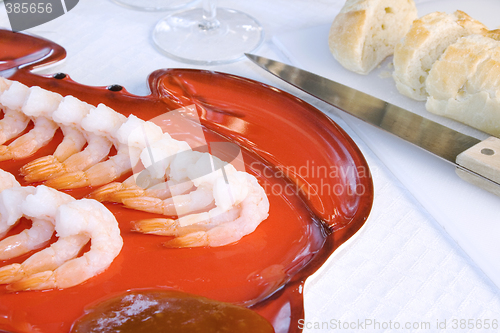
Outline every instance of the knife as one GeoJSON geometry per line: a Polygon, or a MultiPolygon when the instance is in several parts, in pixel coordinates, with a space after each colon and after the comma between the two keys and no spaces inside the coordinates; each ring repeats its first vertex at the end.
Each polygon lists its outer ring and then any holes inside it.
{"type": "Polygon", "coordinates": [[[357,90],[320,76],[293,66],[252,54],[245,54],[249,59],[262,68],[283,80],[315,97],[370,124],[382,129],[399,137],[453,164],[456,168],[457,174],[463,179],[473,184],[500,196],[500,138],[491,137],[482,141],[449,128],[409,111],[357,90]]]}

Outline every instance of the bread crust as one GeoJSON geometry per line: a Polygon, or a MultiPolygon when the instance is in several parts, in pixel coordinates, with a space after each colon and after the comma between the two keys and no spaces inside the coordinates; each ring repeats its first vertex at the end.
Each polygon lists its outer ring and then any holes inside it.
{"type": "Polygon", "coordinates": [[[363,43],[364,37],[364,29],[367,18],[366,10],[357,10],[344,13],[339,13],[334,23],[331,27],[329,37],[329,42],[330,50],[335,58],[346,68],[358,73],[364,73],[367,71],[361,65],[360,59],[362,58],[363,43]]]}
{"type": "Polygon", "coordinates": [[[330,29],[328,41],[331,53],[340,64],[351,71],[361,74],[367,74],[389,55],[393,54],[394,47],[398,40],[402,38],[413,22],[417,17],[417,10],[413,0],[347,0],[340,12],[334,20],[330,29]]]}
{"type": "MultiPolygon", "coordinates": [[[[426,105],[427,111],[456,120],[495,136],[500,137],[500,42],[484,35],[471,35],[460,39],[455,43],[449,46],[438,61],[433,65],[426,82],[426,87],[429,94],[426,105]]],[[[497,36],[494,31],[493,36],[497,36]]]]}
{"type": "Polygon", "coordinates": [[[500,29],[495,29],[497,30],[493,30],[486,32],[485,36],[496,40],[499,41],[500,41],[500,29]]]}
{"type": "Polygon", "coordinates": [[[394,68],[393,77],[399,92],[413,99],[426,101],[428,94],[425,88],[425,81],[429,71],[433,64],[446,49],[450,45],[457,41],[460,38],[469,35],[487,33],[487,28],[481,23],[473,19],[462,11],[458,10],[452,14],[448,14],[441,12],[434,12],[426,15],[414,21],[412,26],[403,39],[395,46],[394,57],[394,68]]]}

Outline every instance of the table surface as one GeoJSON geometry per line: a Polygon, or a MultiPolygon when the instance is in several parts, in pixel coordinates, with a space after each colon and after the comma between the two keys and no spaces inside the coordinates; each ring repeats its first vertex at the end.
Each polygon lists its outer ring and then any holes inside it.
{"type": "MultiPolygon", "coordinates": [[[[468,241],[468,237],[480,239],[484,234],[468,234],[454,226],[471,224],[480,227],[483,222],[489,226],[498,218],[500,199],[461,181],[453,172],[453,168],[387,135],[380,133],[344,116],[336,109],[307,95],[266,73],[246,59],[227,65],[207,66],[191,65],[175,61],[160,54],[153,45],[150,35],[156,22],[169,12],[144,12],[127,9],[107,0],[81,0],[74,9],[59,18],[27,31],[51,40],[65,48],[68,54],[65,61],[41,73],[65,72],[76,82],[92,86],[123,85],[131,94],[149,95],[146,78],[154,70],[162,68],[191,68],[206,69],[239,75],[272,85],[296,95],[328,115],[350,135],[362,151],[371,169],[375,188],[374,206],[365,226],[348,245],[336,252],[319,271],[308,279],[305,286],[305,311],[304,332],[400,331],[407,327],[406,331],[459,332],[493,331],[484,329],[478,330],[478,325],[500,319],[500,273],[484,253],[498,253],[495,243],[489,248],[481,248],[468,241]]],[[[344,0],[266,0],[240,1],[220,0],[217,5],[249,13],[261,23],[265,32],[265,41],[255,54],[298,65],[313,71],[321,71],[320,65],[336,61],[324,52],[326,40],[322,40],[327,28],[342,6],[344,0]],[[316,45],[324,51],[316,62],[316,45]]],[[[435,3],[438,11],[445,1],[416,1],[418,6],[427,10],[435,3]]],[[[0,27],[10,28],[4,4],[0,3],[0,27]]],[[[346,75],[346,80],[358,80],[361,87],[366,78],[346,75]]],[[[488,4],[497,5],[495,0],[482,0],[480,5],[488,4]]],[[[378,70],[388,69],[389,60],[378,70]]],[[[330,67],[328,75],[336,75],[330,67]]],[[[393,85],[389,78],[384,84],[393,85]]]]}

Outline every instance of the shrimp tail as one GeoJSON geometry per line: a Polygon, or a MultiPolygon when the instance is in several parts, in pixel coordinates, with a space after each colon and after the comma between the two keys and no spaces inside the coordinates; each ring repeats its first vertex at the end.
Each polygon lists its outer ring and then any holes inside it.
{"type": "Polygon", "coordinates": [[[54,275],[52,271],[46,271],[37,273],[27,277],[23,278],[8,285],[6,288],[11,291],[32,290],[51,289],[56,288],[55,280],[52,275],[54,275]]]}
{"type": "Polygon", "coordinates": [[[122,202],[125,206],[125,207],[130,208],[135,210],[139,210],[147,212],[165,215],[176,215],[175,208],[172,210],[167,208],[174,208],[169,206],[165,208],[165,202],[159,198],[149,197],[137,197],[135,198],[131,198],[123,199],[122,202]]]}
{"type": "Polygon", "coordinates": [[[32,182],[43,181],[51,178],[61,174],[64,170],[62,163],[53,156],[50,155],[42,157],[30,162],[23,166],[20,170],[20,175],[24,176],[24,180],[28,182],[32,182]]]}
{"type": "Polygon", "coordinates": [[[208,234],[204,231],[199,231],[197,232],[193,232],[180,237],[177,237],[173,239],[163,243],[163,246],[169,248],[183,248],[208,246],[208,234]]]}
{"type": "Polygon", "coordinates": [[[131,198],[136,198],[142,196],[143,196],[145,191],[141,188],[137,187],[128,187],[116,192],[109,196],[110,200],[114,202],[123,202],[123,200],[131,198]]]}
{"type": "Polygon", "coordinates": [[[56,177],[47,180],[44,184],[47,186],[57,189],[69,189],[85,187],[90,185],[89,179],[86,177],[86,173],[83,171],[77,171],[69,173],[60,175],[56,177]]]}
{"type": "MultiPolygon", "coordinates": [[[[95,190],[88,195],[88,198],[94,199],[100,202],[121,202],[119,196],[123,191],[124,185],[119,182],[112,182],[101,187],[95,190]]],[[[135,197],[134,195],[130,197],[135,197]]],[[[139,196],[141,195],[136,195],[139,196]]]]}
{"type": "MultiPolygon", "coordinates": [[[[13,160],[17,160],[29,157],[38,151],[45,143],[41,144],[37,144],[34,140],[23,140],[17,142],[21,142],[24,144],[18,144],[10,146],[6,146],[4,145],[0,146],[0,161],[13,160]],[[32,143],[28,141],[34,141],[32,143]]],[[[24,139],[22,136],[20,139],[24,139]]]]}
{"type": "Polygon", "coordinates": [[[2,145],[0,147],[0,161],[3,161],[8,160],[13,158],[13,155],[11,151],[8,146],[2,145]]]}
{"type": "Polygon", "coordinates": [[[24,277],[23,274],[20,274],[21,270],[21,264],[12,264],[0,268],[0,284],[5,284],[14,282],[20,280],[24,277]]]}
{"type": "MultiPolygon", "coordinates": [[[[112,202],[123,203],[123,200],[132,198],[147,197],[153,197],[161,199],[166,199],[172,197],[173,194],[177,195],[186,193],[192,190],[193,186],[191,182],[184,182],[180,184],[165,185],[164,187],[150,188],[146,188],[146,189],[135,184],[135,181],[126,180],[124,183],[115,182],[105,185],[95,190],[89,194],[89,198],[97,200],[101,202],[112,202]]],[[[129,201],[129,205],[133,205],[133,201],[129,201]]]]}
{"type": "Polygon", "coordinates": [[[177,236],[176,227],[176,220],[172,219],[160,218],[154,219],[148,219],[136,221],[132,222],[132,230],[138,232],[148,234],[152,234],[166,236],[177,236]]]}
{"type": "Polygon", "coordinates": [[[4,146],[0,146],[0,161],[12,160],[16,160],[28,157],[35,153],[37,151],[39,147],[35,147],[31,145],[26,145],[19,147],[6,146],[2,145],[4,146]]]}
{"type": "Polygon", "coordinates": [[[60,175],[59,177],[52,178],[47,181],[50,186],[59,189],[68,189],[79,188],[89,186],[100,186],[111,182],[131,170],[130,159],[126,153],[121,153],[103,162],[94,165],[88,169],[83,171],[82,170],[60,175]]]}

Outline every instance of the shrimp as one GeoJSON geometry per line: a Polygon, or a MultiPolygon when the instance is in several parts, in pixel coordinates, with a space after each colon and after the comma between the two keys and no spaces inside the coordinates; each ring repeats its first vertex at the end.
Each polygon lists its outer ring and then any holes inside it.
{"type": "MultiPolygon", "coordinates": [[[[12,159],[21,159],[32,155],[51,140],[59,126],[49,118],[53,112],[54,112],[62,99],[61,95],[48,91],[36,86],[29,88],[29,93],[21,109],[24,114],[32,119],[34,126],[29,132],[19,137],[9,144],[0,146],[0,161],[12,159]]],[[[7,93],[5,92],[2,97],[7,93]]]]}
{"type": "Polygon", "coordinates": [[[19,187],[20,185],[18,181],[16,180],[15,176],[8,172],[1,169],[0,170],[0,192],[1,192],[6,189],[14,187],[19,187]]]}
{"type": "Polygon", "coordinates": [[[12,228],[18,223],[20,219],[23,215],[21,207],[21,204],[29,194],[33,194],[35,190],[35,187],[28,186],[28,187],[15,186],[4,190],[0,193],[0,237],[2,237],[12,228]]]}
{"type": "Polygon", "coordinates": [[[172,196],[166,199],[162,199],[151,197],[136,197],[121,199],[125,207],[168,216],[178,215],[176,218],[142,220],[134,223],[134,230],[139,232],[178,237],[164,244],[169,247],[223,246],[237,241],[254,230],[268,216],[269,204],[267,196],[255,177],[244,172],[238,171],[230,164],[226,164],[222,161],[207,153],[188,151],[187,153],[176,155],[169,168],[169,175],[174,179],[189,179],[194,186],[194,190],[186,194],[172,196]]]}
{"type": "Polygon", "coordinates": [[[179,153],[192,151],[186,142],[174,140],[168,133],[163,133],[161,138],[157,142],[152,142],[142,150],[140,157],[142,164],[146,169],[128,178],[122,183],[116,182],[108,184],[96,190],[90,194],[90,197],[100,201],[122,202],[122,199],[137,197],[151,197],[163,199],[169,198],[173,195],[182,194],[192,189],[193,185],[185,176],[180,176],[175,180],[170,180],[165,183],[166,173],[174,156],[179,153]]]}
{"type": "MultiPolygon", "coordinates": [[[[228,196],[220,187],[216,190],[221,197],[216,199],[227,201],[207,212],[189,215],[176,219],[159,218],[136,221],[133,226],[135,231],[151,234],[170,236],[176,237],[164,243],[166,247],[174,248],[207,246],[214,247],[222,246],[236,242],[246,235],[250,234],[258,227],[260,223],[268,217],[269,203],[267,196],[264,190],[258,183],[254,176],[238,171],[235,176],[239,178],[239,186],[229,186],[236,190],[245,187],[248,191],[241,202],[236,202],[226,207],[228,196]],[[247,182],[243,187],[241,181],[247,182]]],[[[228,178],[234,177],[234,173],[228,178]]]]}
{"type": "Polygon", "coordinates": [[[56,122],[60,127],[64,135],[63,140],[58,146],[52,155],[42,157],[28,163],[21,168],[20,172],[24,177],[25,181],[30,182],[47,180],[60,171],[57,167],[69,157],[81,151],[84,146],[90,139],[86,134],[80,125],[81,121],[90,111],[94,107],[79,100],[72,96],[65,96],[59,106],[52,114],[52,120],[56,122]]]}
{"type": "Polygon", "coordinates": [[[115,183],[109,184],[93,192],[91,197],[119,202],[129,208],[169,216],[178,216],[174,218],[142,220],[134,223],[134,230],[138,232],[178,237],[164,244],[171,247],[220,246],[233,243],[250,233],[268,216],[269,203],[265,192],[254,177],[244,172],[238,171],[234,167],[207,153],[193,151],[181,145],[175,150],[172,145],[168,150],[168,145],[161,140],[142,152],[141,158],[148,180],[152,180],[153,188],[157,186],[156,181],[168,175],[169,180],[176,188],[163,191],[141,188],[138,183],[140,175],[128,179],[123,183],[115,183]],[[181,193],[175,193],[182,187],[181,193]]]}
{"type": "MultiPolygon", "coordinates": [[[[105,159],[108,155],[113,144],[114,138],[118,129],[127,118],[103,104],[99,104],[96,108],[91,108],[87,115],[82,119],[80,124],[86,136],[87,146],[81,151],[70,156],[62,162],[57,161],[56,159],[42,160],[40,164],[34,163],[35,174],[41,170],[46,177],[48,175],[48,181],[59,176],[76,171],[86,170],[105,159]]],[[[58,188],[57,184],[46,183],[47,186],[58,188]]]]}
{"type": "Polygon", "coordinates": [[[140,154],[145,147],[149,144],[158,141],[162,136],[162,129],[153,123],[142,120],[131,114],[127,120],[120,127],[116,133],[117,143],[114,144],[118,148],[117,154],[111,157],[107,160],[99,163],[86,170],[69,173],[48,180],[46,184],[52,187],[62,189],[78,188],[88,186],[96,186],[106,184],[133,170],[131,168],[138,163],[140,154]]]}
{"type": "Polygon", "coordinates": [[[7,206],[0,204],[0,239],[13,227],[17,224],[17,220],[11,219],[8,218],[8,214],[14,211],[17,212],[18,210],[18,203],[22,201],[24,197],[30,193],[31,189],[22,188],[19,183],[14,176],[10,173],[0,169],[0,201],[4,199],[4,197],[7,202],[7,206]],[[3,192],[7,192],[4,195],[3,192]]]}
{"type": "MultiPolygon", "coordinates": [[[[195,211],[207,208],[214,202],[213,191],[213,185],[216,177],[223,177],[222,169],[210,172],[212,167],[211,162],[218,159],[207,153],[202,153],[194,151],[188,151],[185,153],[177,154],[173,160],[169,168],[169,175],[175,181],[189,180],[194,185],[194,190],[188,193],[179,195],[174,195],[165,199],[149,197],[126,198],[121,201],[126,207],[138,210],[170,216],[190,214],[195,211]]],[[[224,169],[225,172],[234,172],[236,171],[232,165],[228,164],[224,169]]]]}
{"type": "MultiPolygon", "coordinates": [[[[127,118],[102,104],[92,107],[69,96],[65,97],[33,87],[29,88],[29,94],[21,109],[35,124],[33,129],[15,140],[8,146],[0,146],[0,158],[16,158],[29,156],[42,144],[51,138],[56,128],[61,128],[65,137],[53,154],[27,164],[20,170],[26,181],[45,181],[45,185],[57,189],[65,189],[104,185],[89,195],[93,200],[118,202],[129,208],[163,215],[170,218],[135,222],[136,231],[177,236],[167,246],[181,247],[196,246],[220,246],[233,243],[254,230],[268,215],[269,203],[265,192],[254,177],[224,162],[208,153],[193,151],[187,142],[175,140],[152,122],[146,122],[132,115],[127,118]],[[142,166],[144,170],[131,176],[123,182],[109,183],[142,166]],[[116,149],[116,155],[108,157],[113,145],[116,149]],[[2,156],[3,149],[9,151],[2,156]],[[73,112],[73,108],[81,110],[73,112]]],[[[57,288],[66,284],[55,273],[69,276],[65,268],[82,246],[90,237],[88,232],[72,234],[65,237],[58,230],[59,241],[31,257],[20,266],[10,266],[0,273],[16,281],[11,287],[15,289],[57,288]],[[22,265],[39,268],[29,271],[22,265]]],[[[15,83],[4,82],[0,99],[7,95],[15,83]]],[[[50,229],[49,222],[39,226],[33,217],[33,228],[50,229]]],[[[9,221],[3,229],[8,230],[16,221],[9,221]]],[[[88,277],[97,272],[91,270],[83,275],[88,277]]],[[[31,238],[27,243],[36,243],[31,238]]]]}
{"type": "Polygon", "coordinates": [[[13,264],[0,268],[0,276],[7,276],[3,283],[10,283],[7,288],[14,291],[25,290],[59,289],[68,288],[82,283],[106,270],[120,252],[123,244],[117,221],[111,212],[103,204],[91,199],[81,199],[59,206],[55,218],[55,229],[59,239],[49,247],[37,252],[21,264],[13,264]],[[91,239],[91,249],[78,258],[77,256],[81,249],[91,239]]]}
{"type": "Polygon", "coordinates": [[[3,109],[4,116],[0,121],[0,144],[3,144],[7,141],[16,137],[25,130],[30,120],[21,110],[25,100],[26,100],[30,92],[28,87],[15,81],[10,81],[0,77],[0,109],[3,109]]]}
{"type": "Polygon", "coordinates": [[[133,175],[122,182],[113,182],[103,186],[95,190],[89,194],[89,198],[92,198],[101,202],[110,202],[123,203],[123,200],[130,198],[147,197],[162,199],[167,199],[175,195],[180,195],[189,192],[193,189],[193,183],[187,180],[182,182],[169,181],[165,182],[155,181],[155,179],[149,179],[156,182],[143,183],[140,185],[137,184],[137,175],[133,175]]]}
{"type": "Polygon", "coordinates": [[[147,197],[127,198],[121,201],[126,207],[164,215],[171,215],[188,214],[198,210],[208,208],[214,202],[213,187],[217,179],[223,179],[227,180],[227,175],[237,172],[234,167],[209,154],[190,150],[187,150],[175,155],[168,167],[167,173],[170,179],[177,187],[184,182],[193,190],[188,193],[177,195],[176,191],[171,191],[172,196],[168,197],[164,199],[147,197]]]}
{"type": "Polygon", "coordinates": [[[26,196],[20,205],[22,214],[33,221],[32,227],[23,231],[20,233],[6,238],[0,241],[0,260],[10,259],[21,255],[44,246],[50,239],[53,235],[55,226],[54,221],[56,211],[59,206],[74,200],[71,196],[53,189],[41,185],[36,187],[34,193],[26,196]]]}

